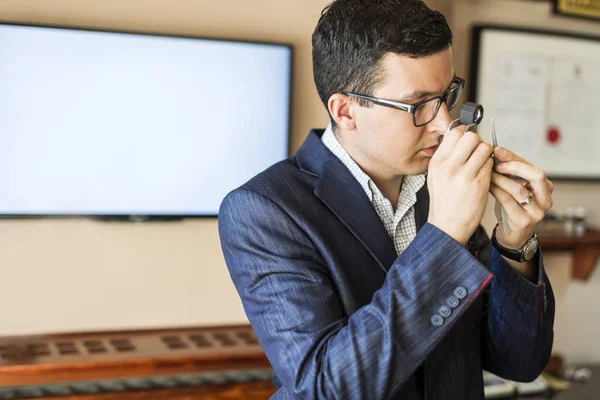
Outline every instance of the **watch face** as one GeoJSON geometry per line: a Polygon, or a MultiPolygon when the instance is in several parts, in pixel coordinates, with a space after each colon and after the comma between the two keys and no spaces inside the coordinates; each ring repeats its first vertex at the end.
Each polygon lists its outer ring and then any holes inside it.
{"type": "Polygon", "coordinates": [[[525,260],[526,261],[530,261],[535,255],[537,251],[538,246],[538,242],[536,237],[532,237],[526,244],[523,250],[523,256],[525,260]]]}

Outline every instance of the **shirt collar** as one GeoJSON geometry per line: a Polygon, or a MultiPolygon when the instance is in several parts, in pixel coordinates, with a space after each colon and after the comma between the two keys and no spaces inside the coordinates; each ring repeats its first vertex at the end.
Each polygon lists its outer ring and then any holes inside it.
{"type": "MultiPolygon", "coordinates": [[[[367,195],[371,202],[373,202],[373,196],[374,192],[379,192],[379,190],[371,179],[358,165],[351,157],[339,142],[334,134],[331,123],[327,127],[322,137],[323,144],[344,164],[359,183],[367,195]]],[[[418,175],[406,175],[403,180],[402,191],[408,190],[414,195],[422,188],[426,181],[426,173],[418,175]]]]}

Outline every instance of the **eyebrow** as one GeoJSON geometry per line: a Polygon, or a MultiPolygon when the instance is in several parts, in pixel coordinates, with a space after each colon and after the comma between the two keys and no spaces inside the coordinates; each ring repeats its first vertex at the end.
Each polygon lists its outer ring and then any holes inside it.
{"type": "MultiPolygon", "coordinates": [[[[425,91],[421,90],[417,90],[405,96],[403,96],[401,101],[399,102],[412,102],[418,100],[424,99],[428,97],[433,97],[441,95],[439,92],[425,91]]],[[[450,83],[447,87],[442,93],[444,93],[452,84],[456,78],[456,74],[454,74],[454,75],[451,82],[450,83]]]]}

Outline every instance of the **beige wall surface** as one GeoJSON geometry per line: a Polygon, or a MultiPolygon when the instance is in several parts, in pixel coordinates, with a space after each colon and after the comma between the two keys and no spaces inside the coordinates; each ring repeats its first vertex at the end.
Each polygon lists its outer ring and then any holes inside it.
{"type": "MultiPolygon", "coordinates": [[[[141,224],[92,222],[79,220],[0,221],[0,268],[3,284],[0,293],[0,335],[60,331],[185,325],[243,323],[247,321],[235,290],[230,281],[220,249],[216,219],[192,220],[181,223],[153,223],[141,224]]],[[[276,0],[105,0],[91,1],[69,0],[1,0],[0,5],[0,21],[53,24],[97,28],[279,42],[294,45],[294,59],[292,129],[292,149],[297,148],[310,128],[324,125],[328,120],[314,88],[312,77],[310,35],[327,0],[280,1],[276,0]]]]}
{"type": "MultiPolygon", "coordinates": [[[[4,283],[0,292],[0,335],[61,331],[232,323],[246,322],[243,310],[227,273],[220,249],[215,220],[143,224],[99,223],[83,220],[0,221],[0,269],[4,283]]],[[[293,45],[295,50],[293,87],[291,148],[297,150],[310,128],[324,126],[328,120],[316,93],[312,79],[310,35],[327,0],[282,1],[278,0],[219,0],[106,0],[98,1],[62,0],[1,0],[0,5],[0,21],[55,24],[108,29],[285,42],[293,45]]],[[[456,73],[466,77],[469,53],[469,26],[476,20],[555,28],[579,32],[600,33],[600,26],[591,22],[551,17],[549,3],[503,0],[432,0],[427,3],[445,13],[455,33],[456,73]]],[[[600,352],[594,341],[600,332],[600,324],[594,301],[599,301],[600,273],[584,285],[569,281],[568,256],[548,256],[548,268],[559,296],[556,348],[573,359],[600,360],[600,352]],[[574,326],[581,327],[575,334],[570,329],[574,326]]],[[[555,209],[563,209],[570,203],[587,206],[593,224],[600,225],[600,212],[597,205],[600,193],[600,185],[558,184],[555,195],[555,209]]],[[[493,215],[489,209],[483,224],[489,229],[494,225],[493,215]]]]}

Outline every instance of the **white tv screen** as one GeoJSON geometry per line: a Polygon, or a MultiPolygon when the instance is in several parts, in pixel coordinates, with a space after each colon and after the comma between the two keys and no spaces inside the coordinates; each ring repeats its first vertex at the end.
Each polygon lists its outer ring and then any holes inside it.
{"type": "Polygon", "coordinates": [[[227,193],[267,167],[288,156],[291,65],[292,49],[284,45],[31,26],[0,24],[0,214],[4,216],[216,216],[221,201],[227,193]]]}

